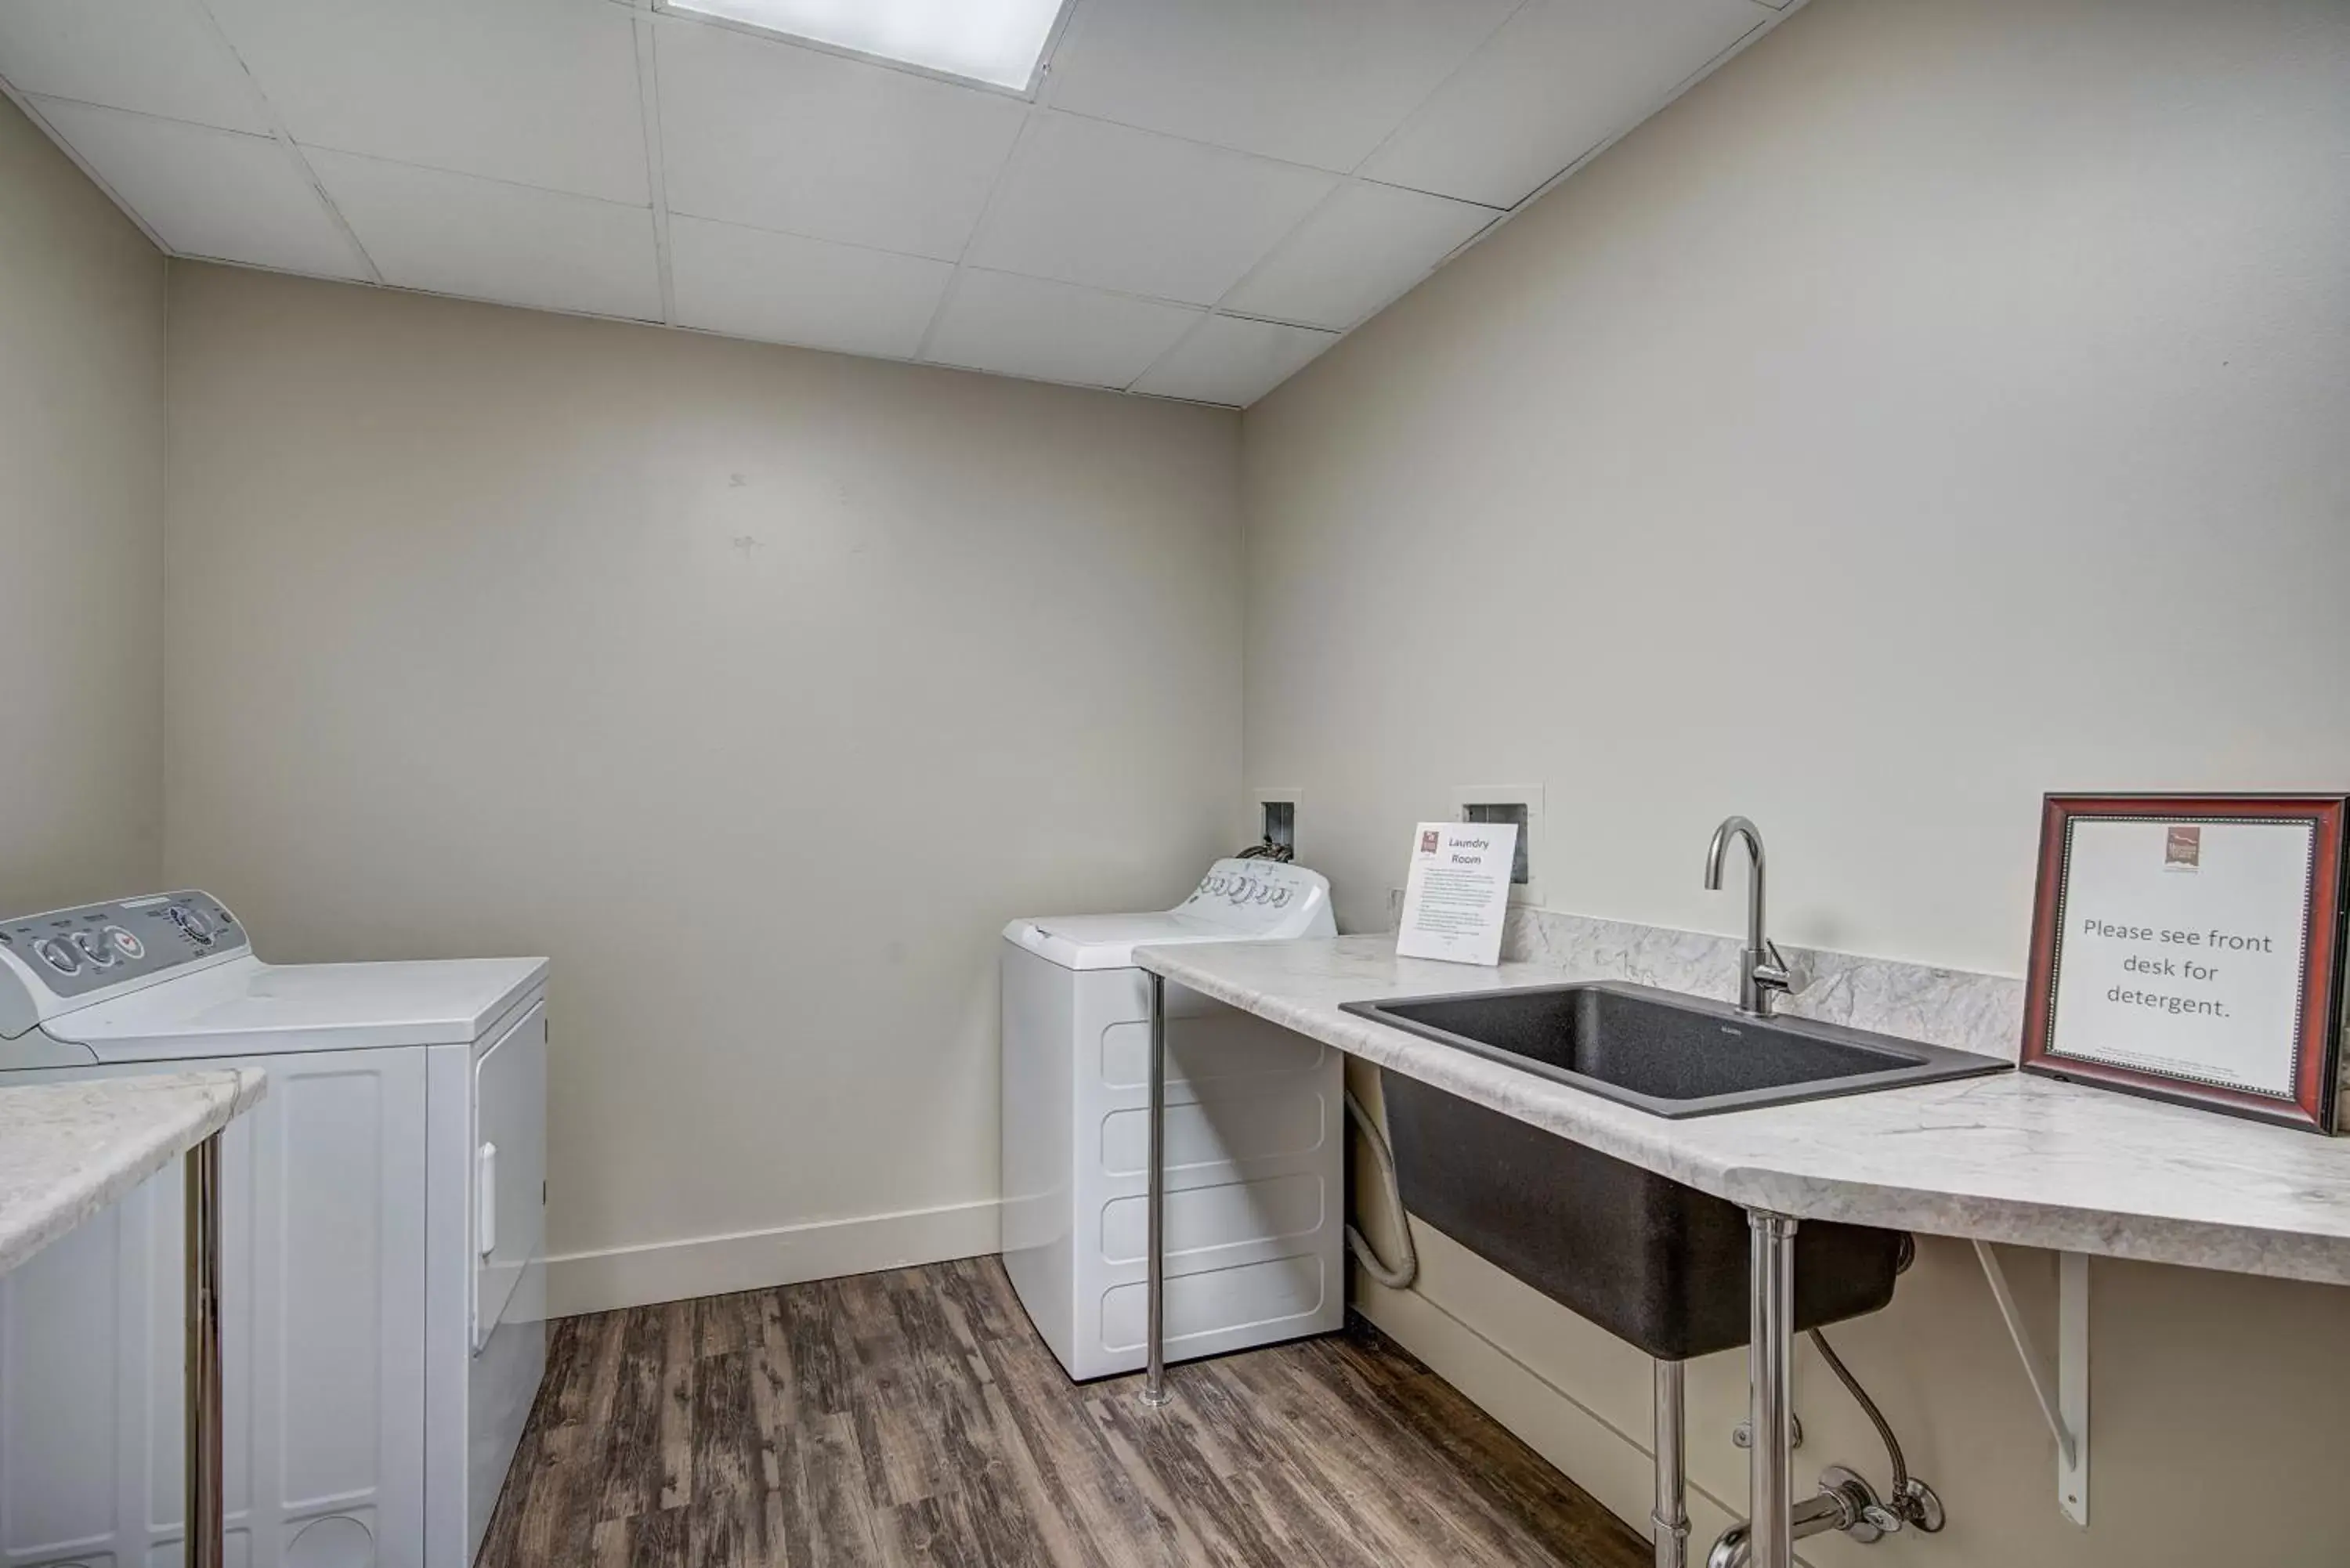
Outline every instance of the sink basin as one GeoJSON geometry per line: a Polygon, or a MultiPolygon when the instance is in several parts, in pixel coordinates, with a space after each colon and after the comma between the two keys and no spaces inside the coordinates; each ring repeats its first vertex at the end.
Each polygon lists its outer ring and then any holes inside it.
{"type": "MultiPolygon", "coordinates": [[[[1744,1345],[1748,1336],[1748,1225],[1739,1207],[1396,1073],[1381,1073],[1388,1124],[1405,1205],[1419,1220],[1652,1356],[1675,1361],[1744,1345]]],[[[1347,1010],[1664,1116],[1702,1116],[2007,1069],[1996,1059],[1797,1020],[1752,1020],[1724,1005],[1610,981],[1349,1003],[1347,1010]]],[[[1806,1220],[1794,1234],[1794,1326],[1806,1330],[1887,1306],[1912,1251],[1906,1234],[1868,1227],[1806,1220]]]]}
{"type": "Polygon", "coordinates": [[[1690,1117],[2010,1071],[2005,1060],[1798,1019],[1749,1017],[1724,1004],[1647,987],[1614,982],[1586,982],[1346,1003],[1345,1010],[1666,1117],[1690,1117]]]}

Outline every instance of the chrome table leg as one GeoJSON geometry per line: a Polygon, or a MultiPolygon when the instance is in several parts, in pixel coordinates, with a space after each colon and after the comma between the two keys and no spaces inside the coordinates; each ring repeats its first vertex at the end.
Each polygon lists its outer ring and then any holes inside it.
{"type": "Polygon", "coordinates": [[[1149,1089],[1147,1187],[1147,1371],[1141,1403],[1156,1407],[1170,1401],[1165,1384],[1164,1343],[1164,1248],[1163,1214],[1165,1192],[1164,1132],[1167,1065],[1165,980],[1153,972],[1149,976],[1149,1089]]]}
{"type": "Polygon", "coordinates": [[[1792,1501],[1793,1461],[1792,1405],[1794,1241],[1798,1222],[1791,1217],[1750,1209],[1750,1384],[1752,1438],[1750,1455],[1751,1568],[1795,1568],[1792,1501]]]}
{"type": "Polygon", "coordinates": [[[1655,1493],[1652,1513],[1655,1568],[1685,1568],[1690,1527],[1685,1504],[1685,1363],[1659,1358],[1653,1361],[1653,1410],[1655,1493]]]}
{"type": "Polygon", "coordinates": [[[188,1568],[222,1568],[224,1562],[221,1344],[218,1302],[220,1226],[220,1137],[216,1132],[189,1150],[184,1158],[185,1343],[185,1563],[188,1568]]]}

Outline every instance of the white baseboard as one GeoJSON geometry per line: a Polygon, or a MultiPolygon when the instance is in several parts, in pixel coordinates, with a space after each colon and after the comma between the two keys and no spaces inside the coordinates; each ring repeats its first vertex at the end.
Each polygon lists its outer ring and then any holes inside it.
{"type": "Polygon", "coordinates": [[[1000,1249],[999,1204],[992,1200],[556,1256],[547,1262],[549,1315],[557,1317],[802,1282],[993,1253],[1000,1249]]]}

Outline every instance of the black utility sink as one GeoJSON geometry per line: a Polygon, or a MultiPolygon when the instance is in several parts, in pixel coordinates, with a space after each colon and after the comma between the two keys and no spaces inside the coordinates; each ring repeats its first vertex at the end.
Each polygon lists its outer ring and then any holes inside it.
{"type": "Polygon", "coordinates": [[[2004,1060],[1799,1019],[1751,1017],[1725,1004],[1648,987],[1615,982],[1589,982],[1349,1002],[1345,1010],[1662,1116],[1691,1117],[2009,1071],[2004,1060]]]}
{"type": "MultiPolygon", "coordinates": [[[[1749,1227],[1739,1207],[1399,1074],[1382,1072],[1388,1122],[1405,1206],[1422,1221],[1653,1356],[1676,1361],[1743,1345],[1748,1337],[1749,1227]]],[[[1725,1005],[1611,981],[1349,1003],[1346,1010],[1666,1117],[1702,1116],[2006,1070],[1997,1059],[1803,1021],[1750,1018],[1725,1005]]],[[[1903,1232],[1806,1220],[1794,1235],[1794,1325],[1802,1330],[1885,1307],[1912,1250],[1903,1232]]]]}

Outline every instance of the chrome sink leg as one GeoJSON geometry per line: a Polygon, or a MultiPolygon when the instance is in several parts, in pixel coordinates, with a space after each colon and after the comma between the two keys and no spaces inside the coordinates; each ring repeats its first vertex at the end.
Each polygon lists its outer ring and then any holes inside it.
{"type": "Polygon", "coordinates": [[[1685,1568],[1690,1526],[1685,1506],[1685,1363],[1658,1358],[1653,1363],[1654,1473],[1655,1499],[1652,1512],[1654,1537],[1654,1568],[1685,1568]]]}
{"type": "Polygon", "coordinates": [[[1157,1407],[1170,1402],[1165,1385],[1164,1342],[1164,1249],[1163,1213],[1165,1191],[1164,1130],[1166,1098],[1166,1017],[1164,977],[1153,972],[1149,977],[1149,1052],[1147,1174],[1147,1371],[1141,1403],[1157,1407]]]}
{"type": "Polygon", "coordinates": [[[191,1148],[184,1157],[184,1199],[185,1377],[184,1440],[185,1536],[182,1559],[188,1568],[222,1568],[225,1561],[223,1476],[223,1379],[219,1293],[222,1215],[220,1161],[222,1136],[216,1132],[191,1148]]]}
{"type": "Polygon", "coordinates": [[[1792,1217],[1750,1209],[1750,1388],[1752,1442],[1750,1453],[1751,1562],[1753,1568],[1794,1568],[1794,1522],[1792,1511],[1793,1445],[1792,1406],[1794,1242],[1798,1222],[1792,1217]]]}

